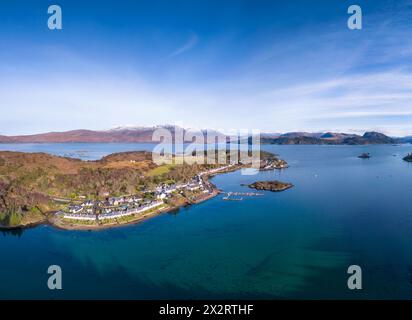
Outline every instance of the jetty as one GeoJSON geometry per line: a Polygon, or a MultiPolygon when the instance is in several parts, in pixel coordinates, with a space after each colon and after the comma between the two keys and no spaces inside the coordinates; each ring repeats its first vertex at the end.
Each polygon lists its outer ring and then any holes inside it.
{"type": "Polygon", "coordinates": [[[245,198],[242,197],[244,197],[263,196],[264,194],[263,193],[247,192],[227,192],[227,194],[224,198],[223,196],[223,200],[228,201],[241,201],[245,198]]]}

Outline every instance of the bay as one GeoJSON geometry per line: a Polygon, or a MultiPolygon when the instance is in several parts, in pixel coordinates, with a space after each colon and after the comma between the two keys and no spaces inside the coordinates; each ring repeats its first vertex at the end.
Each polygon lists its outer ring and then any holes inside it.
{"type": "MultiPolygon", "coordinates": [[[[342,146],[285,146],[265,145],[263,149],[277,154],[291,165],[287,170],[261,172],[256,175],[242,175],[240,171],[216,176],[212,181],[224,191],[246,191],[250,189],[242,185],[261,180],[279,180],[293,183],[296,187],[281,193],[264,192],[264,196],[247,198],[242,201],[224,201],[220,196],[203,203],[158,216],[139,224],[95,232],[65,231],[46,226],[0,233],[0,299],[40,299],[113,299],[248,298],[275,299],[279,298],[314,299],[332,298],[343,299],[388,299],[412,297],[412,249],[410,245],[412,230],[412,164],[402,161],[402,157],[412,150],[412,145],[342,146]],[[53,264],[61,266],[63,273],[63,290],[50,291],[47,287],[47,267],[53,264]],[[361,266],[363,273],[363,290],[352,291],[347,288],[347,267],[353,264],[361,266]],[[373,158],[365,160],[356,158],[363,152],[370,152],[373,158]]],[[[0,149],[30,152],[44,152],[93,160],[114,152],[152,149],[151,144],[2,144],[0,149]]]]}

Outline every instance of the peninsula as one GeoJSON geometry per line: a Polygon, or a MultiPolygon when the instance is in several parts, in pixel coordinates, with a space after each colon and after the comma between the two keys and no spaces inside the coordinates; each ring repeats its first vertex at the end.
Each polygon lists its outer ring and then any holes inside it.
{"type": "MultiPolygon", "coordinates": [[[[137,222],[159,213],[175,209],[185,205],[199,203],[215,196],[220,192],[209,180],[209,176],[236,170],[251,165],[240,161],[233,161],[229,151],[216,151],[216,159],[226,156],[226,164],[206,164],[206,153],[199,155],[199,161],[193,163],[179,162],[171,154],[172,164],[157,164],[153,162],[152,153],[143,151],[115,153],[96,161],[84,161],[77,159],[54,156],[42,153],[0,152],[0,227],[5,228],[25,227],[41,223],[48,223],[64,229],[97,229],[137,222]]],[[[277,168],[288,164],[270,153],[261,151],[261,166],[277,168]]]]}

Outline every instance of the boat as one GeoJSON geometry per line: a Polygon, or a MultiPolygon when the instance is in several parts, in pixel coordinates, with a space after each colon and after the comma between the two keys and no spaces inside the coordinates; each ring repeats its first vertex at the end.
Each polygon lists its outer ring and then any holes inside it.
{"type": "Polygon", "coordinates": [[[357,157],[363,159],[367,159],[371,158],[371,157],[370,153],[363,153],[359,156],[357,157]]]}

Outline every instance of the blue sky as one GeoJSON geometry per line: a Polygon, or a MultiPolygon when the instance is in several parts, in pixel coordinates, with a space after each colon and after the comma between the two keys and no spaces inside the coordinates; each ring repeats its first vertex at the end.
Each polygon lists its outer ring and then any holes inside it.
{"type": "Polygon", "coordinates": [[[279,1],[212,0],[90,1],[23,1],[2,0],[0,7],[0,134],[11,135],[77,129],[108,129],[122,125],[141,126],[169,123],[192,127],[223,129],[256,129],[273,132],[300,131],[336,131],[357,132],[376,130],[393,135],[412,135],[412,0],[390,1],[301,0],[279,1]],[[63,31],[52,31],[47,28],[47,7],[52,4],[61,5],[63,12],[63,31]],[[359,4],[363,11],[363,29],[355,31],[347,29],[347,8],[352,4],[359,4]]]}

